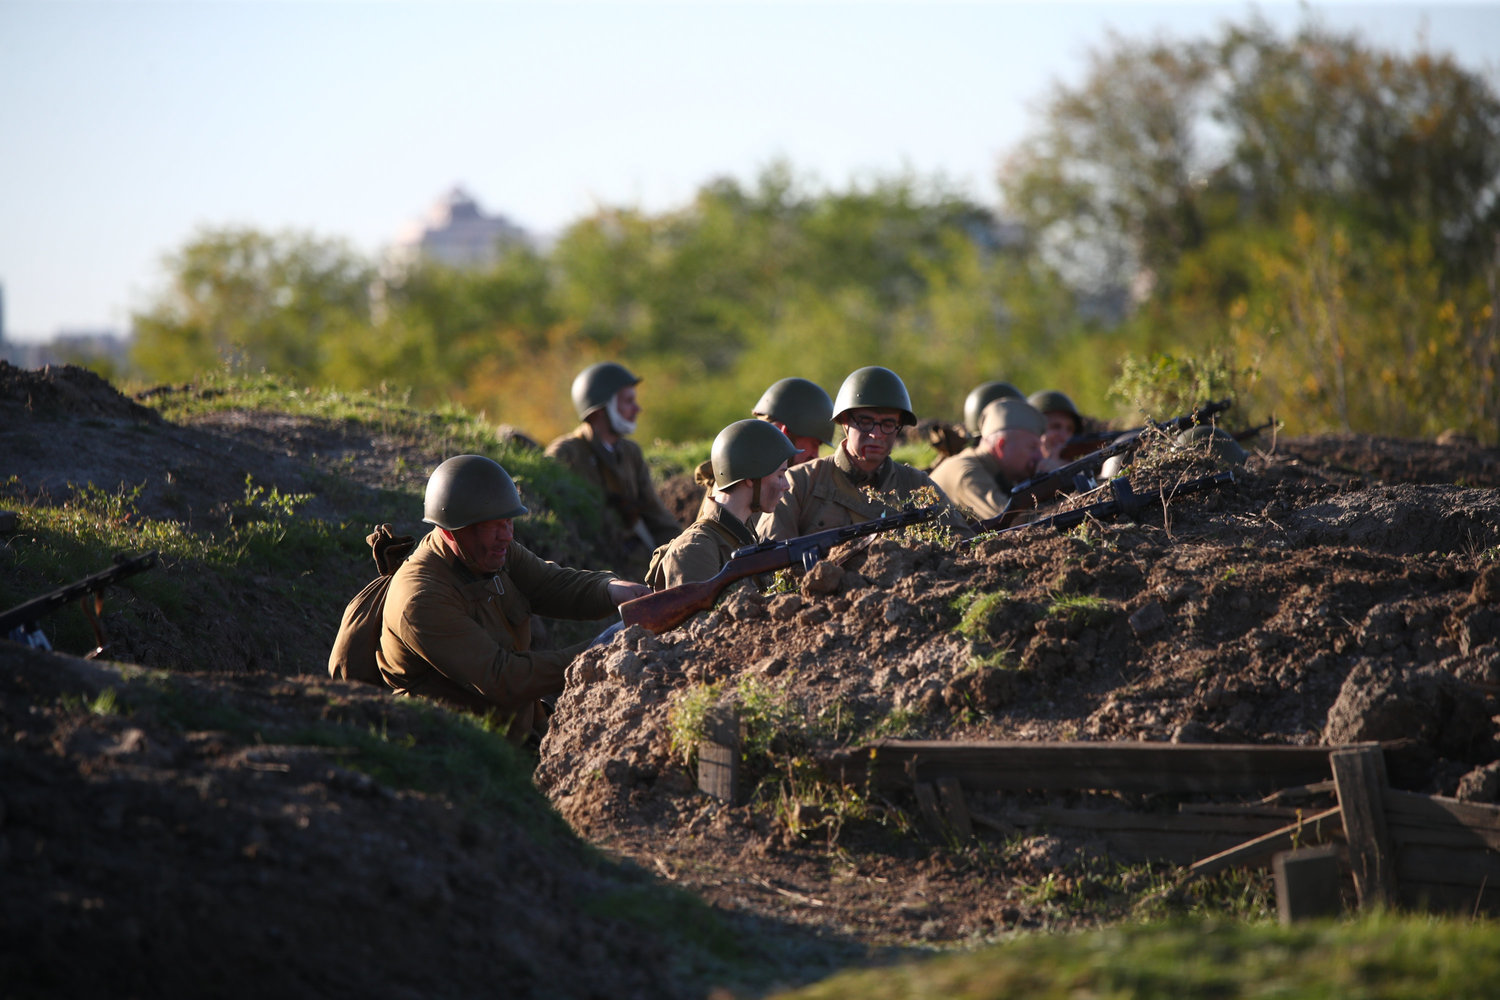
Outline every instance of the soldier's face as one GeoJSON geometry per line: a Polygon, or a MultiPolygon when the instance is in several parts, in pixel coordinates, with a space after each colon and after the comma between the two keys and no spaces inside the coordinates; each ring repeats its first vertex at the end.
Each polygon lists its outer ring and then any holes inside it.
{"type": "Polygon", "coordinates": [[[641,412],[641,407],[638,402],[636,388],[635,386],[627,386],[617,392],[615,399],[617,409],[620,415],[625,421],[633,423],[637,420],[641,412]]]}
{"type": "Polygon", "coordinates": [[[789,481],[787,475],[788,463],[784,463],[772,474],[761,478],[760,485],[760,505],[762,510],[769,511],[774,509],[781,498],[789,489],[789,481]]]}
{"type": "Polygon", "coordinates": [[[999,463],[1001,471],[1013,485],[1033,476],[1042,457],[1042,438],[1030,430],[1013,429],[1002,432],[996,436],[992,451],[999,463]]]}
{"type": "Polygon", "coordinates": [[[821,441],[815,437],[796,435],[787,435],[798,450],[789,462],[789,465],[797,465],[814,459],[818,457],[821,441]]]}
{"type": "Polygon", "coordinates": [[[486,574],[496,573],[503,569],[514,535],[512,518],[483,521],[451,532],[460,554],[476,572],[486,574]]]}
{"type": "Polygon", "coordinates": [[[902,412],[894,409],[860,408],[848,411],[841,417],[846,436],[843,445],[850,456],[867,469],[873,469],[889,457],[896,436],[900,431],[902,412]]]}
{"type": "Polygon", "coordinates": [[[1072,415],[1063,411],[1050,411],[1045,414],[1046,430],[1042,438],[1042,448],[1044,457],[1050,458],[1059,455],[1064,445],[1077,431],[1076,422],[1072,415]]]}

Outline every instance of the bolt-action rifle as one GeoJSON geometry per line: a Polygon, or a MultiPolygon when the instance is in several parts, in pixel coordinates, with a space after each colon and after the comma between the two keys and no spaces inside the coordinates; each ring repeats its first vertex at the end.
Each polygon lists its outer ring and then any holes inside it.
{"type": "Polygon", "coordinates": [[[109,586],[155,566],[158,552],[152,551],[132,558],[122,554],[115,557],[114,565],[0,613],[0,638],[11,637],[29,645],[51,648],[38,625],[40,619],[74,600],[78,600],[95,633],[97,645],[86,657],[93,658],[102,653],[108,645],[100,615],[103,609],[103,592],[109,586]]]}
{"type": "Polygon", "coordinates": [[[1108,487],[1112,495],[1110,499],[1062,512],[1021,524],[1002,524],[1003,514],[982,522],[976,527],[980,532],[990,531],[1004,533],[1039,526],[1049,526],[1062,531],[1073,527],[1090,518],[1101,519],[1133,514],[1148,507],[1159,506],[1177,497],[1229,485],[1236,481],[1232,471],[1223,471],[1143,493],[1135,494],[1127,478],[1119,477],[1110,481],[1108,487]]]}
{"type": "Polygon", "coordinates": [[[1212,401],[1193,411],[1161,422],[1151,422],[1136,428],[1122,431],[1095,431],[1075,435],[1064,444],[1059,454],[1060,458],[1071,459],[1086,455],[1115,441],[1123,435],[1137,437],[1146,430],[1154,428],[1167,433],[1177,433],[1197,425],[1211,422],[1216,415],[1232,407],[1232,400],[1226,398],[1218,401],[1212,401]]]}
{"type": "Polygon", "coordinates": [[[981,523],[978,530],[1010,527],[1023,515],[1063,490],[1081,493],[1093,489],[1100,469],[1110,457],[1135,448],[1139,442],[1138,434],[1121,434],[1117,440],[1055,470],[1031,478],[1012,488],[1005,506],[999,514],[981,523]]]}
{"type": "Polygon", "coordinates": [[[887,515],[872,520],[780,541],[769,541],[737,549],[716,575],[703,581],[685,583],[625,602],[618,607],[624,625],[639,625],[658,635],[677,626],[697,612],[709,609],[728,586],[738,580],[798,565],[805,573],[837,545],[855,539],[931,521],[946,512],[946,505],[937,504],[887,515]]]}

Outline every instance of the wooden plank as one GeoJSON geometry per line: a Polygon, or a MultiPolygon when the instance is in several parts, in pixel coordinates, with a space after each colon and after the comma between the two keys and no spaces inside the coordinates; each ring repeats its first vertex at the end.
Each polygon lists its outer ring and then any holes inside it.
{"type": "Polygon", "coordinates": [[[1500,849],[1500,807],[1479,803],[1466,802],[1454,799],[1400,791],[1387,788],[1385,795],[1386,817],[1389,826],[1403,826],[1466,832],[1475,844],[1500,849]]]}
{"type": "Polygon", "coordinates": [[[954,832],[965,841],[972,840],[974,833],[970,815],[961,785],[952,776],[938,779],[937,786],[946,817],[954,832]]]}
{"type": "Polygon", "coordinates": [[[1403,880],[1399,886],[1398,897],[1402,905],[1414,910],[1433,912],[1448,912],[1469,916],[1485,913],[1493,915],[1500,912],[1500,886],[1491,883],[1479,888],[1417,882],[1410,882],[1403,880]]]}
{"type": "Polygon", "coordinates": [[[732,705],[719,705],[709,710],[705,717],[705,738],[698,746],[698,784],[701,791],[721,801],[733,804],[736,800],[741,738],[738,712],[732,705]]]}
{"type": "Polygon", "coordinates": [[[1433,847],[1406,847],[1398,853],[1395,866],[1396,875],[1402,881],[1408,878],[1421,882],[1478,888],[1482,885],[1500,886],[1500,853],[1489,851],[1452,850],[1433,847]]]}
{"type": "Polygon", "coordinates": [[[1040,806],[1027,809],[1010,811],[1005,817],[1017,826],[1059,826],[1100,831],[1119,830],[1207,834],[1224,833],[1245,838],[1259,835],[1284,825],[1286,821],[1283,817],[1261,817],[1241,815],[1218,816],[1214,815],[1166,813],[1133,810],[1082,809],[1049,806],[1040,806]]]}
{"type": "Polygon", "coordinates": [[[738,747],[726,745],[711,741],[702,741],[698,747],[698,786],[701,791],[723,802],[734,803],[737,791],[737,777],[739,756],[738,747]]]}
{"type": "Polygon", "coordinates": [[[926,782],[916,782],[913,787],[920,811],[926,823],[934,835],[941,839],[947,837],[947,827],[939,810],[936,792],[931,784],[926,782]]]}
{"type": "Polygon", "coordinates": [[[1336,807],[1309,816],[1299,822],[1287,825],[1213,855],[1191,863],[1185,877],[1185,881],[1214,874],[1232,867],[1258,865],[1278,851],[1294,849],[1306,843],[1320,843],[1334,836],[1341,830],[1341,810],[1336,807]]]}
{"type": "Polygon", "coordinates": [[[1357,894],[1361,908],[1389,907],[1395,904],[1397,886],[1393,856],[1385,820],[1384,795],[1387,783],[1383,755],[1378,747],[1334,751],[1330,756],[1338,800],[1342,811],[1357,894]]]}
{"type": "Polygon", "coordinates": [[[825,775],[852,785],[869,781],[888,788],[905,787],[909,781],[932,781],[951,776],[969,791],[1003,791],[1092,789],[1168,793],[1260,794],[1293,785],[1312,784],[1330,778],[1329,747],[1226,744],[1179,744],[1133,741],[1107,742],[1057,742],[991,741],[969,742],[884,740],[824,756],[821,762],[825,775]]]}
{"type": "Polygon", "coordinates": [[[1279,920],[1284,926],[1303,920],[1337,916],[1342,910],[1339,849],[1331,844],[1325,846],[1280,852],[1273,856],[1272,864],[1276,887],[1279,920]]]}

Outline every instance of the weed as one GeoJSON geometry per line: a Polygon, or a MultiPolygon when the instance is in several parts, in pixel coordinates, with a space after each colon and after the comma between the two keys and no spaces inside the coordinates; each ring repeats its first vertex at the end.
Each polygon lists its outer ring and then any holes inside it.
{"type": "Polygon", "coordinates": [[[1047,615],[1086,621],[1095,621],[1106,615],[1111,608],[1110,603],[1103,598],[1094,595],[1060,594],[1055,596],[1047,611],[1047,615]]]}
{"type": "Polygon", "coordinates": [[[1009,592],[1003,590],[984,593],[970,590],[962,592],[953,602],[951,607],[961,615],[956,631],[972,641],[978,641],[988,638],[993,623],[1011,596],[1009,592]]]}

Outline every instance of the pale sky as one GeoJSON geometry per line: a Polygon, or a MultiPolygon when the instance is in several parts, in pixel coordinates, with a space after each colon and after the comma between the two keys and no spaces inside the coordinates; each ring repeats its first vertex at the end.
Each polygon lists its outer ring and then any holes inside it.
{"type": "Polygon", "coordinates": [[[485,209],[546,235],[606,204],[660,211],[680,205],[711,177],[729,175],[748,182],[777,157],[827,187],[903,171],[947,179],[986,205],[996,205],[995,166],[1029,128],[1051,81],[1080,79],[1087,52],[1104,44],[1109,27],[1129,37],[1197,38],[1258,11],[1289,32],[1308,9],[1330,28],[1360,30],[1371,43],[1410,52],[1424,30],[1429,46],[1495,78],[1500,66],[1500,3],[1433,4],[1273,3],[736,3],[308,2],[0,0],[0,277],[7,339],[37,339],[62,331],[127,330],[130,315],[166,283],[160,261],[204,226],[242,225],[344,238],[371,256],[456,183],[468,189],[485,209]]]}

